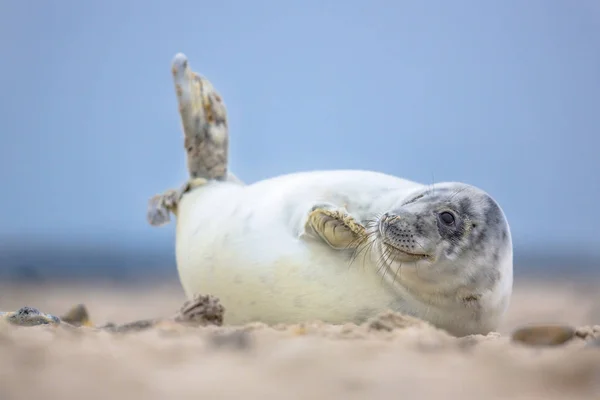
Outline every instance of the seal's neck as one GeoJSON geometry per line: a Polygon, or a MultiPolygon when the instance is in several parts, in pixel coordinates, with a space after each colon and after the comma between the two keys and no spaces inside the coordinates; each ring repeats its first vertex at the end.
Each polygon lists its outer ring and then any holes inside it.
{"type": "Polygon", "coordinates": [[[456,280],[449,277],[451,279],[433,281],[420,276],[418,267],[402,267],[395,280],[394,284],[400,286],[412,297],[416,300],[428,306],[443,307],[451,306],[453,309],[459,301],[460,295],[475,295],[474,291],[469,288],[466,282],[456,280]]]}
{"type": "Polygon", "coordinates": [[[460,278],[436,279],[435,281],[424,279],[423,271],[415,268],[406,268],[395,280],[396,287],[410,297],[417,314],[426,315],[434,324],[444,328],[453,334],[480,333],[484,334],[492,330],[496,329],[508,307],[512,291],[513,276],[512,271],[512,251],[508,251],[500,260],[493,270],[482,268],[473,268],[470,274],[465,274],[460,278]]]}

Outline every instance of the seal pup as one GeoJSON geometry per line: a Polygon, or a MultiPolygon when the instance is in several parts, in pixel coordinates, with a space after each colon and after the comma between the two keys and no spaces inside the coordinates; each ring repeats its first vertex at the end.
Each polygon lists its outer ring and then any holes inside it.
{"type": "Polygon", "coordinates": [[[491,196],[479,188],[459,182],[445,182],[430,186],[381,173],[363,170],[308,171],[285,175],[246,185],[227,170],[228,125],[224,101],[206,78],[193,72],[185,55],[178,53],[172,63],[172,71],[182,124],[190,179],[177,190],[169,190],[150,199],[147,214],[149,224],[159,226],[168,223],[172,213],[176,218],[176,263],[181,284],[188,299],[199,293],[217,296],[226,309],[224,324],[240,324],[256,321],[272,324],[319,320],[330,323],[361,322],[388,309],[420,318],[454,335],[485,334],[495,329],[508,306],[512,291],[513,259],[510,229],[502,209],[491,196]]]}

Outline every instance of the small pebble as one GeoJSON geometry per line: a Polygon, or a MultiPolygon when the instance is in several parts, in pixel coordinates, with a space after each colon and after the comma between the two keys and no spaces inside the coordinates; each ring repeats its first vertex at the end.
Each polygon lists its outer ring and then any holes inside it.
{"type": "Polygon", "coordinates": [[[14,312],[10,312],[2,313],[1,317],[8,322],[14,325],[25,326],[52,325],[56,325],[60,324],[60,320],[58,317],[40,312],[38,309],[26,306],[14,312]]]}
{"type": "Polygon", "coordinates": [[[60,317],[61,320],[70,324],[78,327],[82,326],[86,326],[90,327],[94,325],[91,323],[87,309],[84,304],[80,304],[75,306],[71,309],[64,315],[60,317]]]}
{"type": "Polygon", "coordinates": [[[534,326],[523,327],[514,331],[511,336],[512,341],[518,342],[530,346],[558,346],[566,343],[575,337],[576,329],[573,327],[565,325],[536,325],[534,326]]]}

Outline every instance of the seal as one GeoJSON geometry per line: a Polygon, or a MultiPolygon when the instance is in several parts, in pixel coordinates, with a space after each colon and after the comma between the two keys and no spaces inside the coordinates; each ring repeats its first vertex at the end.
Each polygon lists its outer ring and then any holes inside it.
{"type": "Polygon", "coordinates": [[[374,171],[358,170],[305,171],[245,184],[227,170],[228,129],[224,102],[210,82],[192,71],[186,56],[178,53],[172,63],[172,70],[182,124],[190,178],[180,189],[167,191],[150,199],[147,215],[150,225],[158,226],[169,223],[171,214],[176,217],[175,248],[178,274],[187,298],[202,293],[218,297],[227,310],[224,324],[235,325],[256,321],[269,324],[292,323],[314,320],[337,324],[350,322],[359,323],[387,309],[420,318],[454,335],[485,334],[496,329],[511,300],[513,277],[513,255],[511,233],[505,214],[497,202],[482,189],[461,182],[446,182],[428,185],[374,171]]]}

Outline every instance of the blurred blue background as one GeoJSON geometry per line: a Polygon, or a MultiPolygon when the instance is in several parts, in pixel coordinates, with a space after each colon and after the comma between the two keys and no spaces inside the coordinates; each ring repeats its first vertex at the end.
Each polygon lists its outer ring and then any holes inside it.
{"type": "Polygon", "coordinates": [[[503,206],[512,228],[518,274],[537,263],[543,268],[598,268],[600,245],[598,128],[600,121],[600,3],[594,0],[466,1],[218,1],[64,1],[0,2],[0,103],[0,169],[2,189],[0,200],[1,270],[17,276],[51,276],[67,270],[81,274],[117,274],[137,268],[174,275],[173,243],[174,225],[151,229],[144,217],[149,196],[180,184],[186,177],[182,135],[169,65],[177,51],[187,54],[193,69],[208,77],[222,94],[229,111],[231,171],[247,182],[300,170],[354,168],[377,170],[427,183],[454,180],[476,184],[491,193],[503,206]]]}

